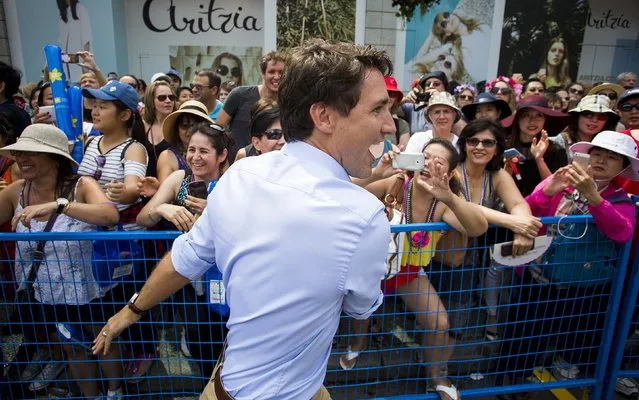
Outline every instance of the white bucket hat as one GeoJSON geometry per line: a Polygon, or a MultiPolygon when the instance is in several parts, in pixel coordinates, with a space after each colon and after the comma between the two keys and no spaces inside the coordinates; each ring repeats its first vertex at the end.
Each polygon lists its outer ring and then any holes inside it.
{"type": "Polygon", "coordinates": [[[460,108],[457,107],[455,99],[450,93],[446,92],[437,92],[432,94],[429,100],[428,105],[424,113],[426,118],[429,123],[432,123],[428,115],[429,111],[433,106],[440,105],[444,105],[449,107],[453,109],[456,115],[454,123],[458,122],[461,118],[462,114],[460,108]]]}
{"type": "Polygon", "coordinates": [[[577,106],[568,112],[573,115],[578,114],[587,111],[597,113],[605,113],[608,117],[608,121],[614,121],[615,126],[621,117],[610,108],[610,100],[607,96],[603,95],[589,95],[582,98],[579,102],[577,106]]]}
{"type": "Polygon", "coordinates": [[[583,153],[588,154],[593,147],[602,148],[613,152],[628,158],[630,162],[630,166],[623,171],[620,175],[634,181],[639,181],[639,169],[638,148],[633,138],[626,134],[613,131],[602,131],[593,138],[592,142],[580,142],[573,144],[570,148],[571,152],[576,153],[583,153]]]}
{"type": "Polygon", "coordinates": [[[0,148],[0,154],[12,158],[11,151],[36,152],[60,155],[68,159],[76,168],[79,164],[69,155],[69,142],[65,133],[60,129],[52,125],[46,124],[33,124],[26,127],[21,135],[14,144],[0,148]]]}

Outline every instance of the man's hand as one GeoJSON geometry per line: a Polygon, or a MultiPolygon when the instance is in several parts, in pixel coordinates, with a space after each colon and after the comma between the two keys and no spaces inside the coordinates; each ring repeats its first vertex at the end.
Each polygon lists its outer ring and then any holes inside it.
{"type": "Polygon", "coordinates": [[[141,317],[131,311],[128,307],[125,307],[108,320],[107,324],[103,327],[98,335],[94,340],[93,343],[92,351],[94,355],[102,354],[103,355],[108,355],[112,341],[116,338],[126,329],[138,321],[141,317]]]}

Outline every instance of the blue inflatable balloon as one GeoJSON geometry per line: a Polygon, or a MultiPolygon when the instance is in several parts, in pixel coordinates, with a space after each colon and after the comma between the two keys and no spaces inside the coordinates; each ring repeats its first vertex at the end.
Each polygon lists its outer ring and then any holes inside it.
{"type": "Polygon", "coordinates": [[[83,147],[83,104],[82,89],[78,86],[72,86],[67,90],[71,111],[71,120],[74,136],[76,140],[72,153],[72,157],[79,163],[83,156],[84,151],[83,147]]]}
{"type": "Polygon", "coordinates": [[[80,92],[79,96],[74,94],[73,102],[76,106],[72,106],[67,89],[67,82],[62,63],[62,52],[59,46],[53,45],[45,45],[44,50],[48,68],[55,111],[57,124],[58,128],[65,132],[70,143],[74,145],[72,157],[79,163],[82,157],[81,133],[82,133],[82,97],[80,92]],[[73,108],[76,108],[79,101],[79,110],[74,113],[75,118],[72,119],[73,108]]]}

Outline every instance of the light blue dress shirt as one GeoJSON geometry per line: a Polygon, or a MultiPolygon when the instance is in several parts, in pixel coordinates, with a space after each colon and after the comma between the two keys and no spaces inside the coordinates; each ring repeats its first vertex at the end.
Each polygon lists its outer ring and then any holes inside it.
{"type": "Polygon", "coordinates": [[[173,264],[177,272],[191,280],[201,276],[215,260],[222,276],[230,309],[228,344],[222,376],[224,387],[236,399],[310,399],[320,387],[324,379],[332,341],[342,311],[357,319],[367,319],[382,303],[380,282],[386,271],[386,257],[390,236],[390,227],[381,202],[367,191],[351,183],[343,167],[325,152],[303,142],[285,144],[284,149],[255,157],[248,157],[234,164],[224,175],[208,198],[207,207],[192,229],[175,241],[171,254],[173,264]]]}

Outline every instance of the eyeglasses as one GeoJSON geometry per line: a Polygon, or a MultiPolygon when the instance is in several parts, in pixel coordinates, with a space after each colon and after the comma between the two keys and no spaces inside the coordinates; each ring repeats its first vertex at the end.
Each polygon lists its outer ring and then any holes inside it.
{"type": "Polygon", "coordinates": [[[638,111],[639,111],[639,103],[633,104],[627,103],[622,104],[624,105],[619,106],[619,108],[621,111],[628,112],[633,110],[633,108],[638,111]]]}
{"type": "Polygon", "coordinates": [[[159,95],[155,98],[159,101],[162,102],[166,101],[167,97],[170,101],[175,101],[176,99],[177,98],[173,95],[171,94],[167,95],[159,95]]]}
{"type": "Polygon", "coordinates": [[[582,95],[584,94],[584,90],[582,89],[571,88],[570,87],[569,92],[573,94],[582,95]]]}
{"type": "Polygon", "coordinates": [[[498,94],[509,94],[513,91],[508,87],[502,88],[497,87],[493,87],[490,89],[490,93],[495,95],[498,94]]]}
{"type": "Polygon", "coordinates": [[[596,119],[599,121],[607,121],[608,119],[608,115],[604,113],[600,113],[588,111],[583,111],[580,115],[587,119],[596,119]]]}
{"type": "Polygon", "coordinates": [[[282,129],[277,128],[273,128],[266,131],[265,130],[265,134],[269,140],[279,140],[282,136],[282,129]]]}
{"type": "Polygon", "coordinates": [[[98,155],[95,157],[96,167],[97,165],[96,170],[94,174],[93,173],[93,178],[97,181],[99,181],[102,175],[102,171],[106,161],[106,157],[103,155],[98,155]]]}
{"type": "Polygon", "coordinates": [[[38,156],[42,154],[42,152],[38,152],[22,151],[11,150],[10,153],[11,156],[15,158],[16,157],[23,157],[38,156]]]}
{"type": "MultiPolygon", "coordinates": [[[[229,70],[228,66],[224,65],[219,65],[216,70],[217,74],[224,76],[228,75],[229,71],[229,70]]],[[[230,69],[231,76],[236,77],[240,77],[242,74],[242,70],[238,67],[234,67],[230,69]]]]}
{"type": "Polygon", "coordinates": [[[460,95],[458,98],[462,100],[466,100],[471,101],[474,99],[474,96],[470,95],[460,95]]]}
{"type": "Polygon", "coordinates": [[[210,88],[213,86],[204,86],[200,84],[190,84],[190,88],[193,90],[198,89],[196,90],[200,91],[206,88],[210,88]]]}
{"type": "Polygon", "coordinates": [[[450,13],[448,12],[444,12],[442,15],[442,19],[439,24],[441,28],[442,29],[446,29],[448,22],[449,16],[450,18],[450,13]]]}
{"type": "Polygon", "coordinates": [[[473,137],[470,138],[466,140],[466,142],[469,146],[473,147],[477,147],[481,143],[484,148],[492,148],[496,146],[496,140],[492,139],[480,139],[473,137]]]}

